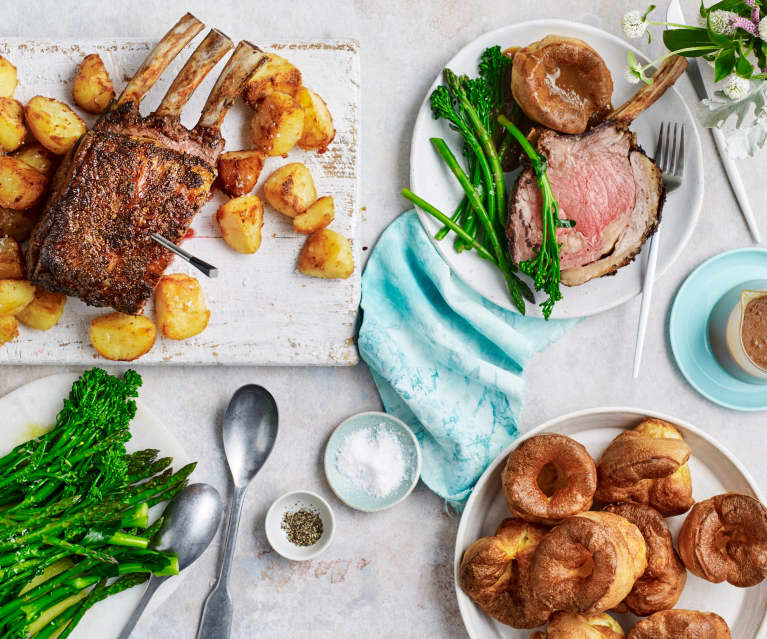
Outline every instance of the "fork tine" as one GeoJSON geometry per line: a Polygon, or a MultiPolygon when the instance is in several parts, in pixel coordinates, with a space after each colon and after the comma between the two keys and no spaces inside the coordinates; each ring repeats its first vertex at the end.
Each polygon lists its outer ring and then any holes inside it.
{"type": "Polygon", "coordinates": [[[683,124],[681,128],[681,133],[678,159],[677,159],[675,175],[680,178],[683,177],[684,171],[685,149],[685,128],[683,124]]]}
{"type": "Polygon", "coordinates": [[[668,173],[671,163],[672,159],[670,155],[670,148],[671,126],[669,122],[666,127],[666,131],[663,156],[664,156],[663,164],[661,165],[661,169],[663,173],[668,173]]]}
{"type": "Polygon", "coordinates": [[[678,132],[678,124],[674,122],[673,143],[672,150],[669,163],[668,172],[674,174],[676,170],[676,166],[678,158],[677,154],[678,132]]]}
{"type": "Polygon", "coordinates": [[[655,161],[663,173],[663,158],[662,156],[664,136],[664,131],[665,123],[661,123],[659,131],[658,136],[655,152],[655,161]]]}

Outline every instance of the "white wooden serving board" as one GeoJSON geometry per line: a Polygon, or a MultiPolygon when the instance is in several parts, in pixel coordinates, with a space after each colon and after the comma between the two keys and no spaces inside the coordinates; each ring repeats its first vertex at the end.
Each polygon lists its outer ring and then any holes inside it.
{"type": "MultiPolygon", "coordinates": [[[[358,233],[358,180],[359,176],[360,88],[359,44],[352,40],[292,43],[257,43],[265,50],[284,56],[302,71],[304,84],[326,99],[338,133],[325,154],[292,150],[288,158],[269,158],[254,193],[261,196],[263,181],[278,167],[289,162],[304,162],[311,170],[319,196],[330,195],[335,199],[336,217],[330,228],[352,240],[357,268],[348,280],[323,280],[302,275],[296,269],[297,258],[306,238],[293,232],[291,220],[264,205],[263,243],[256,255],[240,255],[225,245],[213,216],[225,197],[219,190],[193,221],[194,236],[185,241],[184,248],[220,268],[220,277],[212,281],[177,258],[167,271],[190,273],[200,281],[211,312],[210,324],[202,334],[181,342],[158,337],[154,348],[137,362],[141,364],[249,365],[353,365],[359,361],[353,338],[360,293],[360,245],[358,233]]],[[[0,38],[0,52],[18,68],[19,83],[15,97],[24,103],[37,94],[52,97],[72,104],[71,85],[78,63],[89,53],[100,53],[119,93],[155,43],[140,40],[64,41],[27,41],[15,38],[0,38]]],[[[0,362],[15,364],[91,364],[101,359],[88,341],[89,319],[112,310],[92,308],[71,297],[60,323],[47,333],[20,326],[20,337],[0,348],[0,362]]],[[[222,130],[229,151],[249,148],[248,125],[252,111],[239,100],[228,116],[222,130]]],[[[204,31],[175,59],[141,105],[144,115],[155,109],[177,72],[208,30],[204,31]]],[[[223,60],[209,75],[184,109],[182,122],[193,127],[216,77],[223,67],[223,60]]],[[[230,34],[234,40],[249,38],[247,33],[230,34]]],[[[89,125],[96,119],[78,110],[89,125]]],[[[152,317],[151,300],[145,310],[152,317]]]]}

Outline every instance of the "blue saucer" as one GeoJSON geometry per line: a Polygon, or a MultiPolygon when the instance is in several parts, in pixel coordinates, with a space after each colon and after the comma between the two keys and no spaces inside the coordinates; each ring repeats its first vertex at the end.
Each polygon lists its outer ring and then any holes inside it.
{"type": "Polygon", "coordinates": [[[352,416],[340,424],[330,437],[325,452],[324,463],[326,476],[333,491],[340,500],[350,507],[360,511],[373,512],[388,509],[405,499],[412,491],[418,482],[420,475],[422,458],[419,444],[414,434],[406,424],[397,418],[382,412],[366,412],[352,416]],[[358,488],[352,480],[339,472],[336,462],[339,450],[347,436],[358,430],[379,426],[384,426],[392,431],[399,441],[405,456],[406,472],[399,486],[391,493],[382,498],[378,498],[358,488]]]}
{"type": "Polygon", "coordinates": [[[708,320],[714,306],[721,297],[731,289],[746,281],[758,279],[767,279],[767,250],[759,248],[744,248],[723,253],[709,259],[693,271],[678,290],[671,308],[669,323],[669,336],[672,352],[683,375],[696,390],[709,400],[727,408],[744,411],[756,411],[767,410],[767,385],[747,383],[732,376],[718,363],[712,351],[708,333],[708,320]]]}

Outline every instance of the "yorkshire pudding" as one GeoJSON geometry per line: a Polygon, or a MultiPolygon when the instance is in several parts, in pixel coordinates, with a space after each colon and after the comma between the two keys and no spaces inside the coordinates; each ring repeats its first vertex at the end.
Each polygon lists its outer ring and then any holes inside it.
{"type": "Polygon", "coordinates": [[[481,538],[466,549],[459,570],[459,582],[463,590],[488,614],[501,623],[517,628],[533,628],[546,623],[552,611],[542,606],[535,595],[530,579],[530,566],[535,549],[547,532],[546,528],[518,519],[507,518],[501,523],[494,536],[481,538]]]}
{"type": "Polygon", "coordinates": [[[634,585],[626,599],[615,610],[619,612],[630,611],[638,616],[648,616],[658,611],[673,608],[679,599],[686,583],[687,572],[673,545],[672,535],[664,518],[658,511],[647,505],[628,502],[606,506],[605,511],[620,515],[635,525],[640,531],[645,541],[647,552],[647,569],[634,585]]]}
{"type": "Polygon", "coordinates": [[[670,423],[656,419],[647,419],[632,430],[625,431],[612,441],[598,463],[598,486],[595,498],[599,503],[613,503],[627,501],[648,504],[667,517],[685,513],[693,505],[691,476],[687,464],[690,454],[690,449],[677,429],[670,423]]]}
{"type": "Polygon", "coordinates": [[[642,620],[629,632],[628,639],[731,639],[731,633],[725,621],[718,615],[714,613],[685,610],[667,610],[658,612],[647,618],[642,620]]]}
{"type": "Polygon", "coordinates": [[[513,97],[527,116],[532,120],[546,127],[566,134],[579,134],[584,132],[592,121],[609,111],[613,85],[609,69],[599,54],[585,42],[578,39],[553,35],[549,35],[542,39],[514,52],[511,85],[513,97]]]}
{"type": "Polygon", "coordinates": [[[556,612],[549,622],[546,632],[535,632],[530,639],[623,639],[625,634],[619,623],[614,619],[605,613],[593,615],[584,615],[576,613],[556,612]]]}
{"type": "Polygon", "coordinates": [[[716,496],[696,504],[686,518],[678,537],[680,554],[685,565],[693,574],[714,583],[726,581],[735,586],[748,587],[758,584],[767,576],[767,509],[757,500],[747,495],[731,493],[716,496]]]}
{"type": "Polygon", "coordinates": [[[557,434],[543,434],[524,440],[509,456],[502,477],[502,487],[509,510],[517,516],[528,521],[553,525],[568,517],[587,510],[591,507],[597,484],[596,468],[593,460],[583,445],[568,437],[557,434]]]}
{"type": "Polygon", "coordinates": [[[621,516],[607,512],[585,512],[567,519],[549,532],[538,545],[533,558],[532,583],[543,605],[550,609],[589,614],[601,613],[613,608],[626,598],[636,581],[644,572],[647,567],[645,542],[639,529],[621,516]]]}

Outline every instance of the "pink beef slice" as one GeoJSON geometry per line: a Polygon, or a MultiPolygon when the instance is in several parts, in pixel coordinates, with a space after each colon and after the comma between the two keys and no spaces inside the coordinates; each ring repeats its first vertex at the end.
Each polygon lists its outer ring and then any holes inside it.
{"type": "MultiPolygon", "coordinates": [[[[564,135],[546,129],[538,137],[536,149],[548,159],[548,176],[560,207],[560,218],[575,220],[575,227],[557,229],[557,237],[561,247],[562,282],[568,285],[577,285],[599,276],[613,273],[634,258],[644,242],[654,231],[659,220],[663,196],[662,180],[657,167],[637,146],[633,134],[627,129],[609,122],[581,135],[564,135]]],[[[515,188],[511,202],[507,231],[512,259],[517,264],[534,256],[541,244],[541,194],[532,168],[523,172],[515,188]]]]}

